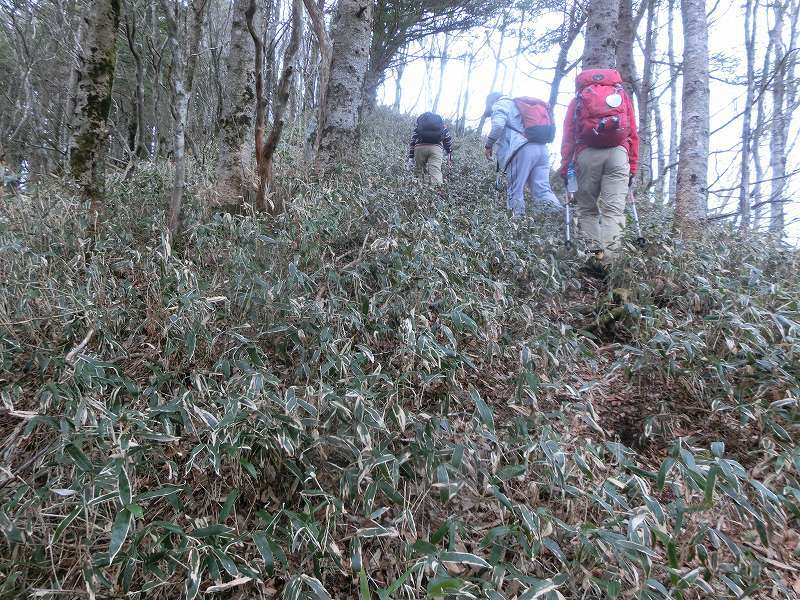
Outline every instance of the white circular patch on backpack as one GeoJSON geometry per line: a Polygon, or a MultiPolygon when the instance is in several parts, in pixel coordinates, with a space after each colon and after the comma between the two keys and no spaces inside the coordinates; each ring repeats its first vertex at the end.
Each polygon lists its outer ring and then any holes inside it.
{"type": "Polygon", "coordinates": [[[606,97],[606,102],[609,107],[616,108],[622,104],[622,98],[620,94],[611,94],[606,97]]]}

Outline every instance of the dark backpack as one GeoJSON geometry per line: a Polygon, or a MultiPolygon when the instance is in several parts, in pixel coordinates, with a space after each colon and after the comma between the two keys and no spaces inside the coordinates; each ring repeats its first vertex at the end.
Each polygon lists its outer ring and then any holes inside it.
{"type": "Polygon", "coordinates": [[[425,144],[438,144],[442,142],[444,130],[444,121],[440,115],[430,112],[426,112],[419,116],[417,120],[417,131],[419,142],[425,144]]]}
{"type": "Polygon", "coordinates": [[[619,73],[612,69],[590,69],[582,72],[577,79],[578,92],[576,97],[575,118],[575,137],[578,142],[594,148],[607,148],[622,145],[630,135],[633,115],[629,114],[629,106],[619,73]]]}
{"type": "Polygon", "coordinates": [[[528,97],[520,97],[513,100],[520,114],[522,121],[524,130],[521,132],[530,143],[546,144],[553,142],[555,135],[555,124],[550,110],[548,104],[543,101],[536,98],[528,97]]]}

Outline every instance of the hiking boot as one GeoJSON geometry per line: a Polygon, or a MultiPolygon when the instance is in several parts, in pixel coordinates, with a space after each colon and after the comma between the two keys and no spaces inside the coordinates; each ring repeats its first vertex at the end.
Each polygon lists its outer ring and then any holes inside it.
{"type": "Polygon", "coordinates": [[[602,280],[607,280],[609,273],[609,269],[602,259],[603,255],[602,251],[598,252],[595,252],[579,270],[594,278],[602,280]]]}

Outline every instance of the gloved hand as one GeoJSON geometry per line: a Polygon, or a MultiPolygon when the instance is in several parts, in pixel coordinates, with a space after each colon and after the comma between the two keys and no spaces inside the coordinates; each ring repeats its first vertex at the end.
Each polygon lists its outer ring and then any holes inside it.
{"type": "Polygon", "coordinates": [[[493,147],[491,146],[485,146],[485,156],[487,160],[491,160],[493,155],[493,147]]]}

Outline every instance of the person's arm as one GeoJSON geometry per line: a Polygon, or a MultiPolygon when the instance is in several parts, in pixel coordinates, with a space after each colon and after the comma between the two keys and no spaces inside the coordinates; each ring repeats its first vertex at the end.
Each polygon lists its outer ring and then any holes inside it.
{"type": "Polygon", "coordinates": [[[508,98],[501,98],[495,102],[492,108],[491,123],[491,130],[487,138],[485,145],[487,149],[493,147],[496,142],[500,139],[503,134],[509,117],[510,105],[512,101],[508,98]]]}
{"type": "Polygon", "coordinates": [[[443,148],[445,152],[448,156],[452,154],[452,138],[448,128],[444,124],[442,131],[442,142],[443,148]]]}
{"type": "Polygon", "coordinates": [[[626,95],[625,99],[627,103],[627,108],[630,116],[631,124],[631,132],[628,141],[628,156],[630,168],[630,173],[631,177],[636,174],[638,166],[640,143],[633,104],[630,98],[626,95]]]}
{"type": "Polygon", "coordinates": [[[561,161],[560,172],[561,176],[565,178],[567,174],[568,165],[573,159],[576,144],[575,139],[574,123],[575,117],[575,100],[573,99],[569,104],[566,116],[564,121],[561,152],[561,161]]]}

